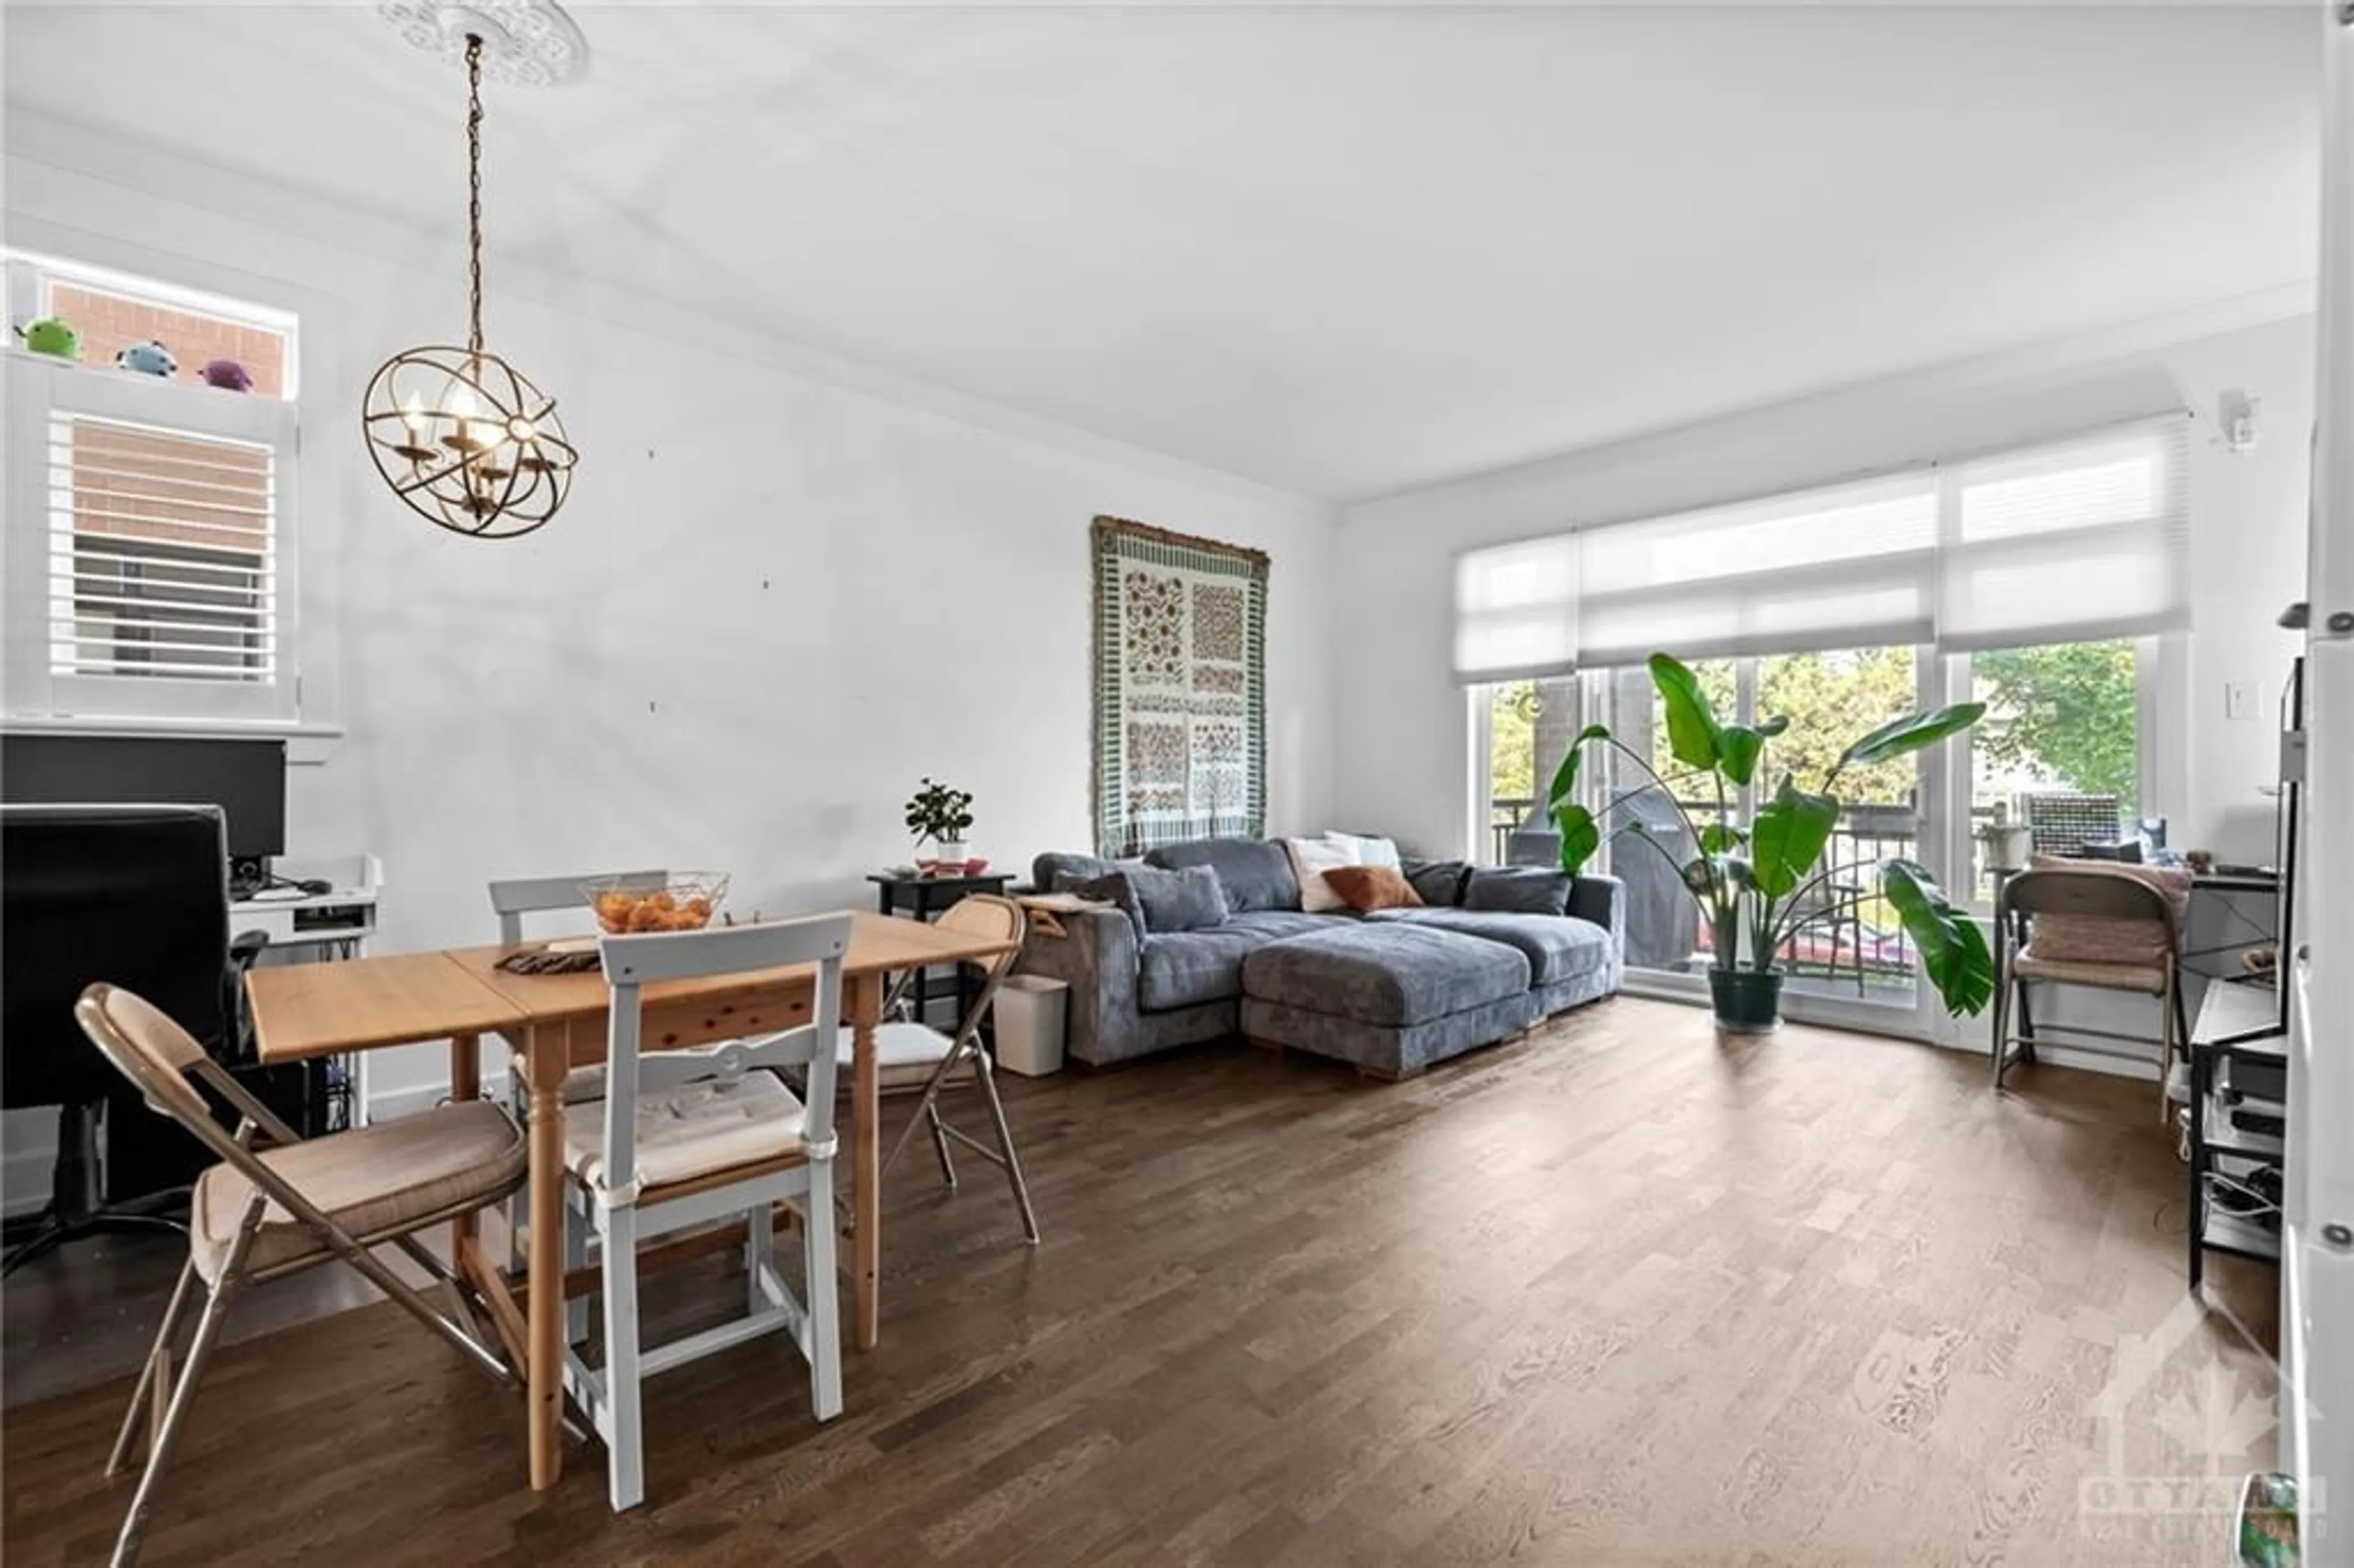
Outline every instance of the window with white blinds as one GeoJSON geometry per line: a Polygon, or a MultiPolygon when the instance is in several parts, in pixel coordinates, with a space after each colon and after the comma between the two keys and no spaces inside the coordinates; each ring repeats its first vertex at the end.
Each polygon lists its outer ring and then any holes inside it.
{"type": "Polygon", "coordinates": [[[1944,652],[2099,640],[2179,630],[2189,623],[2188,420],[2175,414],[2061,442],[1797,493],[1469,552],[1457,560],[1457,677],[1468,683],[1637,664],[1659,650],[1695,660],[1882,646],[1931,646],[1944,652]]]}
{"type": "Polygon", "coordinates": [[[77,362],[5,348],[7,482],[0,612],[6,632],[0,683],[9,720],[255,724],[293,724],[302,718],[294,647],[298,408],[292,400],[293,318],[227,301],[214,318],[202,296],[173,291],[168,320],[132,310],[161,291],[104,275],[111,294],[66,264],[11,255],[6,261],[11,299],[26,302],[65,297],[64,280],[90,284],[72,297],[83,313],[83,358],[77,362]],[[161,336],[175,354],[239,355],[257,377],[249,392],[209,385],[182,366],[171,376],[146,375],[95,358],[90,345],[106,332],[161,336]]]}
{"type": "Polygon", "coordinates": [[[50,670],[53,675],[270,683],[278,674],[274,556],[277,524],[276,455],[267,445],[179,432],[53,410],[48,422],[50,670]]]}

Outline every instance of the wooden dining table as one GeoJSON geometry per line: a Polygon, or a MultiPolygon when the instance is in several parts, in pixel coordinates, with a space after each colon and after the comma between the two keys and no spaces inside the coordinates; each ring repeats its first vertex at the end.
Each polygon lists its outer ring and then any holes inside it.
{"type": "MultiPolygon", "coordinates": [[[[505,1042],[527,1091],[529,1239],[521,1311],[514,1304],[514,1283],[489,1253],[472,1217],[455,1226],[455,1261],[489,1300],[493,1325],[510,1355],[526,1368],[530,1477],[535,1490],[554,1486],[562,1468],[564,1083],[570,1070],[604,1060],[610,991],[600,972],[516,973],[496,968],[510,948],[490,945],[350,960],[256,968],[246,980],[258,1057],[265,1065],[447,1039],[452,1099],[481,1095],[480,1040],[487,1033],[505,1042]]],[[[880,1181],[879,1080],[875,1041],[889,975],[911,969],[997,957],[1014,944],[867,912],[855,912],[843,967],[843,1008],[854,1039],[849,1225],[854,1345],[870,1350],[879,1341],[880,1181]]],[[[645,989],[641,1049],[680,1049],[799,1026],[810,1020],[816,972],[807,965],[656,984],[645,989]]]]}

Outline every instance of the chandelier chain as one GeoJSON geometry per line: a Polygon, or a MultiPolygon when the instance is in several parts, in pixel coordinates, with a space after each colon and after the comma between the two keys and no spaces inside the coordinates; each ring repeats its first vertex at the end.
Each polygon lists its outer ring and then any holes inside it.
{"type": "Polygon", "coordinates": [[[482,126],[483,116],[481,94],[482,37],[470,33],[466,40],[466,58],[469,79],[469,111],[467,123],[469,154],[470,202],[469,206],[470,352],[479,354],[482,345],[482,126]]]}

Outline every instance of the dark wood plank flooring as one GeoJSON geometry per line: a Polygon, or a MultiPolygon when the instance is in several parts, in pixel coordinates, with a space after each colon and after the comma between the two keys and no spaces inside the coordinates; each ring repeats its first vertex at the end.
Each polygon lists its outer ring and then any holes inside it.
{"type": "MultiPolygon", "coordinates": [[[[525,1487],[521,1407],[381,1302],[246,1340],[217,1358],[162,1498],[148,1563],[2205,1563],[2221,1560],[2221,1517],[2088,1510],[2105,1477],[2235,1476],[2270,1460],[2271,1271],[2220,1261],[2204,1308],[2182,1305],[2180,1174],[2143,1084],[2030,1067],[1998,1098],[1975,1057],[1816,1029],[1722,1044],[1697,1011],[1620,999],[1399,1086],[1237,1044],[1115,1072],[1009,1085],[1046,1241],[1024,1249],[1004,1190],[979,1161],[949,1195],[917,1146],[891,1178],[883,1347],[849,1361],[845,1416],[821,1428],[809,1415],[806,1374],[788,1347],[758,1342],[676,1371],[650,1385],[645,1508],[609,1513],[600,1449],[573,1447],[563,1485],[540,1496],[525,1487]]],[[[102,1561],[130,1488],[99,1474],[128,1385],[122,1377],[6,1412],[0,1533],[11,1568],[102,1561]]],[[[737,1278],[715,1258],[662,1279],[648,1304],[664,1331],[724,1316],[739,1300],[737,1278]]]]}

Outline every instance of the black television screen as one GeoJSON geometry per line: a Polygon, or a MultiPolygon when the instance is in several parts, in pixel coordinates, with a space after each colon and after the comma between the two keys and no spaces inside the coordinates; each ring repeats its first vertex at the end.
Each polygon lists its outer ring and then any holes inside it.
{"type": "Polygon", "coordinates": [[[226,815],[228,853],[233,860],[258,859],[284,853],[286,744],[281,740],[41,735],[10,735],[0,738],[0,800],[11,803],[171,804],[217,805],[226,815]]]}

